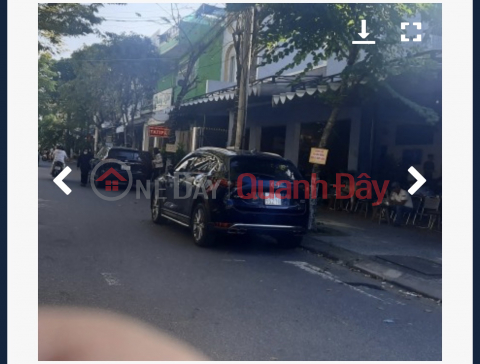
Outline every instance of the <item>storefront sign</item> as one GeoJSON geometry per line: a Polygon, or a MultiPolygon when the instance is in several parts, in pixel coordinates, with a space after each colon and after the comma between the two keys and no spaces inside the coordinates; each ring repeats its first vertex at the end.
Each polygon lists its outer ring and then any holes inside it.
{"type": "Polygon", "coordinates": [[[169,136],[169,129],[163,126],[149,126],[149,133],[150,137],[162,137],[164,138],[169,136]]]}
{"type": "Polygon", "coordinates": [[[153,96],[153,103],[154,111],[160,111],[169,107],[172,103],[172,88],[165,90],[158,93],[153,96]]]}
{"type": "Polygon", "coordinates": [[[309,157],[309,162],[315,164],[325,165],[327,160],[328,153],[328,149],[318,148],[311,148],[310,159],[309,157]]]}

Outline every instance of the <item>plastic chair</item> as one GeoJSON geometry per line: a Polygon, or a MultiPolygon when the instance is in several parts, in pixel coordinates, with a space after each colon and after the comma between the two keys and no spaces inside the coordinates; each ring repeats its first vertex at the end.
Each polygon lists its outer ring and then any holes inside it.
{"type": "MultiPolygon", "coordinates": [[[[406,214],[408,214],[406,224],[407,226],[409,222],[412,214],[414,214],[414,216],[418,213],[422,205],[423,199],[423,197],[419,196],[412,196],[413,209],[409,212],[406,214]]],[[[412,225],[414,225],[415,221],[414,222],[415,219],[412,220],[412,225]]]]}
{"type": "Polygon", "coordinates": [[[360,208],[359,212],[361,213],[364,209],[365,214],[365,218],[367,217],[369,209],[369,204],[370,206],[372,202],[371,200],[363,199],[357,199],[357,201],[355,205],[354,212],[356,213],[360,206],[360,208]]]}
{"type": "Polygon", "coordinates": [[[429,222],[427,226],[429,228],[432,223],[432,219],[437,215],[440,207],[441,202],[441,198],[439,197],[424,197],[423,203],[421,209],[415,213],[413,221],[414,226],[417,216],[420,216],[420,221],[425,216],[429,216],[429,222]]]}

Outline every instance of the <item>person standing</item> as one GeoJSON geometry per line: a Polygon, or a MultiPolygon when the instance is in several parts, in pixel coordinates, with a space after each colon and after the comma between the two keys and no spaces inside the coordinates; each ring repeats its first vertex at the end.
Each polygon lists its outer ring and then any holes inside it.
{"type": "Polygon", "coordinates": [[[435,170],[434,158],[434,154],[430,154],[426,157],[428,158],[423,165],[424,175],[423,175],[428,182],[432,182],[433,178],[433,174],[435,170]]]}
{"type": "Polygon", "coordinates": [[[81,187],[85,187],[88,181],[88,173],[90,170],[90,162],[93,156],[89,153],[88,149],[84,149],[83,153],[79,156],[77,163],[77,168],[80,168],[81,172],[81,187]]]}
{"type": "Polygon", "coordinates": [[[152,181],[156,179],[161,173],[164,167],[162,155],[161,154],[159,148],[154,148],[154,149],[153,153],[154,157],[152,161],[153,172],[152,175],[152,181]]]}

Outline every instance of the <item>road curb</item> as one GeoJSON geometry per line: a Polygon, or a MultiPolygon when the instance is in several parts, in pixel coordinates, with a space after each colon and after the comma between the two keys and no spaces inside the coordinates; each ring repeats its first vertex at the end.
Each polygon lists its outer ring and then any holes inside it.
{"type": "Polygon", "coordinates": [[[307,235],[302,243],[302,247],[308,251],[322,255],[337,262],[371,275],[408,290],[419,294],[426,297],[438,300],[442,300],[442,289],[441,280],[436,280],[426,279],[403,272],[393,268],[387,263],[381,263],[373,259],[369,256],[345,249],[323,241],[317,237],[307,235]]]}

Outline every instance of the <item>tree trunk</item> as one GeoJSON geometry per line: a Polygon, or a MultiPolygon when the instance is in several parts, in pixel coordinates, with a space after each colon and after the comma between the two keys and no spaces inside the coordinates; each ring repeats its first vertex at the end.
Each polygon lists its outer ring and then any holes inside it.
{"type": "MultiPolygon", "coordinates": [[[[340,105],[336,105],[332,110],[328,120],[323,131],[322,136],[318,145],[318,148],[325,148],[327,145],[328,139],[335,124],[337,119],[338,114],[340,110],[340,105]]],[[[318,190],[317,193],[313,195],[313,190],[311,187],[311,195],[309,201],[309,220],[308,229],[311,230],[316,231],[316,226],[315,222],[317,202],[318,190]]],[[[320,165],[314,163],[312,170],[312,178],[314,174],[318,179],[318,173],[320,170],[320,165]]]]}
{"type": "Polygon", "coordinates": [[[128,146],[127,145],[127,132],[128,124],[127,126],[128,120],[125,114],[123,116],[123,122],[124,128],[123,132],[124,138],[124,147],[128,146]]]}
{"type": "Polygon", "coordinates": [[[199,57],[200,53],[198,55],[193,53],[190,56],[187,66],[187,69],[184,76],[184,80],[179,92],[175,99],[171,113],[169,114],[169,118],[168,125],[170,130],[170,134],[168,142],[172,144],[176,143],[176,133],[178,121],[178,117],[181,104],[184,98],[196,83],[197,77],[192,80],[190,80],[195,64],[199,57]]]}
{"type": "Polygon", "coordinates": [[[131,129],[130,134],[132,142],[131,145],[132,148],[136,148],[136,142],[135,123],[135,119],[136,107],[133,108],[131,115],[131,129]]]}
{"type": "Polygon", "coordinates": [[[96,154],[98,150],[98,143],[99,133],[99,129],[97,125],[95,125],[94,143],[94,153],[96,154]]]}

